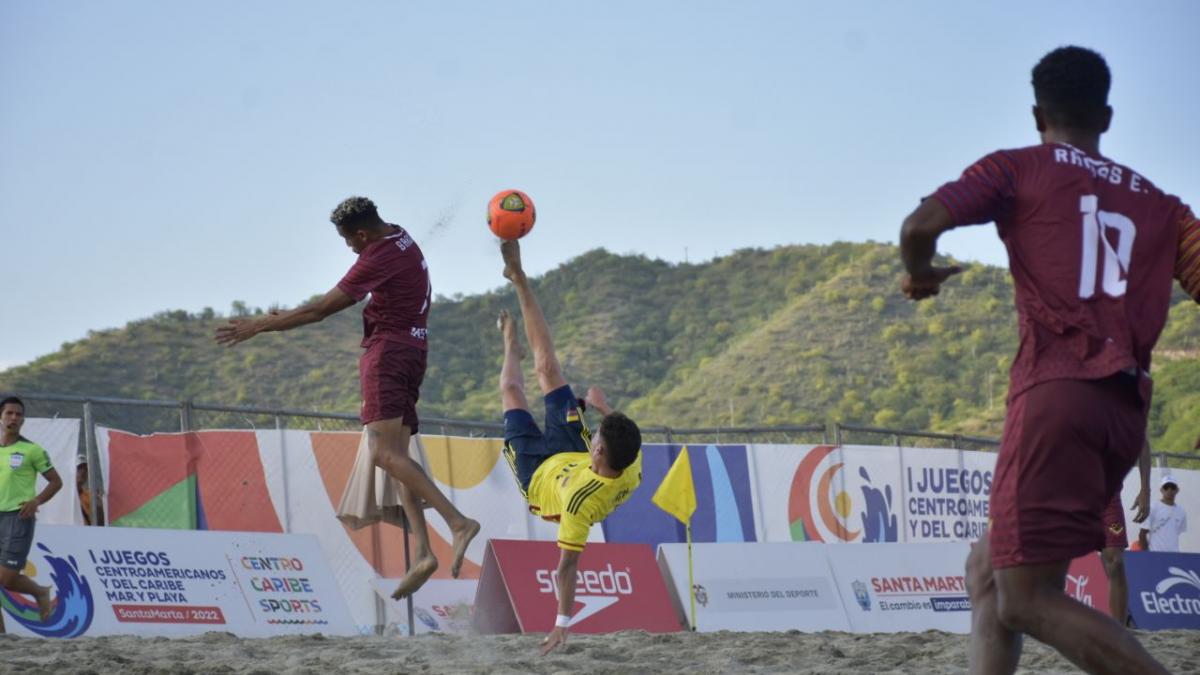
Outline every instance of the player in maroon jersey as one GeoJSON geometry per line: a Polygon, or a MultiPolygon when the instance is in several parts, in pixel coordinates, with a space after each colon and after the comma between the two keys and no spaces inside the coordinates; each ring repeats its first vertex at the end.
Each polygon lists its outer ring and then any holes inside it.
{"type": "Polygon", "coordinates": [[[1012,366],[1007,415],[990,503],[992,526],[967,560],[967,579],[972,602],[971,671],[1013,673],[1019,661],[1023,633],[1051,645],[1079,667],[1091,672],[1166,672],[1135,639],[1112,619],[1067,597],[1062,591],[1071,559],[1103,546],[1101,514],[1136,460],[1143,443],[1151,389],[1150,354],[1166,320],[1173,272],[1183,281],[1188,274],[1176,269],[1182,233],[1195,220],[1188,208],[1137,173],[1100,155],[1099,140],[1111,123],[1112,109],[1106,104],[1111,75],[1101,55],[1075,46],[1050,51],[1033,69],[1034,117],[1043,144],[992,153],[968,168],[958,180],[942,186],[903,222],[900,250],[907,272],[900,281],[903,293],[916,300],[933,296],[958,267],[933,267],[937,237],[956,226],[994,222],[1008,252],[1018,313],[1020,345],[1012,366]]]}
{"type": "Polygon", "coordinates": [[[419,247],[404,229],[382,221],[372,200],[354,196],[343,201],[330,216],[344,242],[360,257],[340,282],[322,297],[290,311],[272,312],[269,316],[232,320],[217,330],[217,342],[231,347],[262,332],[283,331],[322,320],[372,295],[363,313],[364,351],[359,363],[362,398],[361,417],[375,464],[404,485],[402,504],[417,541],[415,561],[393,595],[396,599],[415,592],[437,569],[438,563],[431,549],[421,501],[433,507],[445,520],[453,535],[452,575],[457,577],[468,545],[480,529],[479,523],[464,516],[442,493],[418,464],[407,455],[411,436],[419,431],[416,404],[425,370],[427,350],[427,321],[432,297],[427,264],[419,247]]]}

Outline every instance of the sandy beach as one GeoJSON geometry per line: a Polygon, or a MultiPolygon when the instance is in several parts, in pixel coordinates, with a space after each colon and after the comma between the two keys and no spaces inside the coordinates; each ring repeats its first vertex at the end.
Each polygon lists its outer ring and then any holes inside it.
{"type": "MultiPolygon", "coordinates": [[[[223,632],[183,639],[114,637],[48,640],[0,636],[0,671],[7,673],[117,673],[125,675],[148,673],[521,673],[625,673],[638,672],[691,673],[960,673],[966,670],[966,636],[935,632],[862,635],[842,633],[720,633],[654,635],[640,632],[572,636],[566,650],[542,659],[536,652],[541,636],[452,636],[327,638],[322,636],[241,639],[223,632]]],[[[1141,632],[1138,637],[1174,673],[1200,672],[1200,634],[1192,631],[1141,632]]],[[[1077,672],[1069,663],[1038,642],[1028,641],[1019,673],[1077,672]]]]}

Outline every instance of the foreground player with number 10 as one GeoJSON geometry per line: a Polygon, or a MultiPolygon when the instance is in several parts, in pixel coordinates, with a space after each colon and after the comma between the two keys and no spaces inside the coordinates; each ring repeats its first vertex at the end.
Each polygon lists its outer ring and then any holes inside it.
{"type": "Polygon", "coordinates": [[[1166,672],[1131,634],[1110,618],[1065,596],[1063,587],[1070,560],[1104,545],[1101,515],[1142,450],[1151,393],[1150,356],[1168,315],[1173,271],[1193,297],[1200,297],[1200,257],[1194,254],[1197,223],[1189,208],[1136,172],[1101,155],[1098,142],[1113,118],[1107,99],[1111,76],[1102,56],[1085,48],[1065,47],[1050,52],[1033,68],[1034,117],[1043,144],[992,153],[967,169],[958,180],[942,186],[903,222],[900,251],[908,274],[901,279],[901,290],[914,301],[933,296],[958,268],[932,266],[938,236],[956,226],[994,222],[1008,252],[1019,322],[1020,346],[1012,366],[1007,415],[991,496],[991,528],[967,558],[967,581],[972,603],[970,670],[976,673],[1013,673],[1018,665],[1023,633],[1048,644],[1087,672],[1136,673],[1166,672]]]}

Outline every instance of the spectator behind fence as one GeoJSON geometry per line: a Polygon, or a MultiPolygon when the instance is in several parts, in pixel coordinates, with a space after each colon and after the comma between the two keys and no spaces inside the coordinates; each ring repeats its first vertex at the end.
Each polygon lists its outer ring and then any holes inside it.
{"type": "Polygon", "coordinates": [[[79,454],[76,459],[76,489],[78,494],[82,516],[86,525],[105,525],[105,517],[102,498],[103,494],[102,488],[98,488],[96,494],[97,502],[95,506],[96,518],[91,517],[93,512],[89,482],[89,471],[86,454],[79,454]]]}
{"type": "MultiPolygon", "coordinates": [[[[62,487],[62,480],[51,464],[48,454],[43,448],[20,435],[25,418],[25,406],[19,398],[9,397],[0,402],[0,533],[0,583],[5,589],[32,596],[36,599],[43,622],[48,618],[52,609],[49,587],[41,586],[22,574],[33,540],[37,508],[55,495],[62,487]],[[48,483],[41,493],[35,494],[38,473],[43,475],[48,483]]],[[[0,613],[0,633],[4,632],[2,613],[0,613]]]]}
{"type": "Polygon", "coordinates": [[[1187,515],[1184,509],[1175,502],[1179,490],[1178,485],[1172,475],[1162,477],[1160,490],[1161,500],[1151,506],[1149,517],[1140,531],[1139,538],[1143,550],[1159,552],[1180,552],[1179,538],[1181,534],[1187,530],[1187,515]]]}

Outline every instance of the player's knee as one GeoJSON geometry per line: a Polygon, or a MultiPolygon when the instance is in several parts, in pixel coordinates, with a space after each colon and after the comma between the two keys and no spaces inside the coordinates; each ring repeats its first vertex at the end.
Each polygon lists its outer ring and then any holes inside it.
{"type": "Polygon", "coordinates": [[[0,567],[0,585],[7,589],[15,582],[19,575],[19,572],[7,567],[0,567]]]}
{"type": "Polygon", "coordinates": [[[502,394],[507,397],[519,397],[524,395],[524,387],[523,383],[510,380],[501,380],[500,385],[500,389],[502,394]]]}
{"type": "Polygon", "coordinates": [[[547,379],[561,376],[561,369],[556,359],[552,357],[540,357],[535,360],[535,372],[540,379],[547,379]]]}
{"type": "Polygon", "coordinates": [[[993,584],[992,573],[992,567],[982,546],[975,546],[968,556],[965,567],[965,578],[969,596],[976,598],[990,591],[993,584]]]}
{"type": "Polygon", "coordinates": [[[1017,632],[1026,633],[1034,617],[1032,598],[1010,592],[998,592],[996,604],[997,620],[1008,630],[1017,632]]]}

